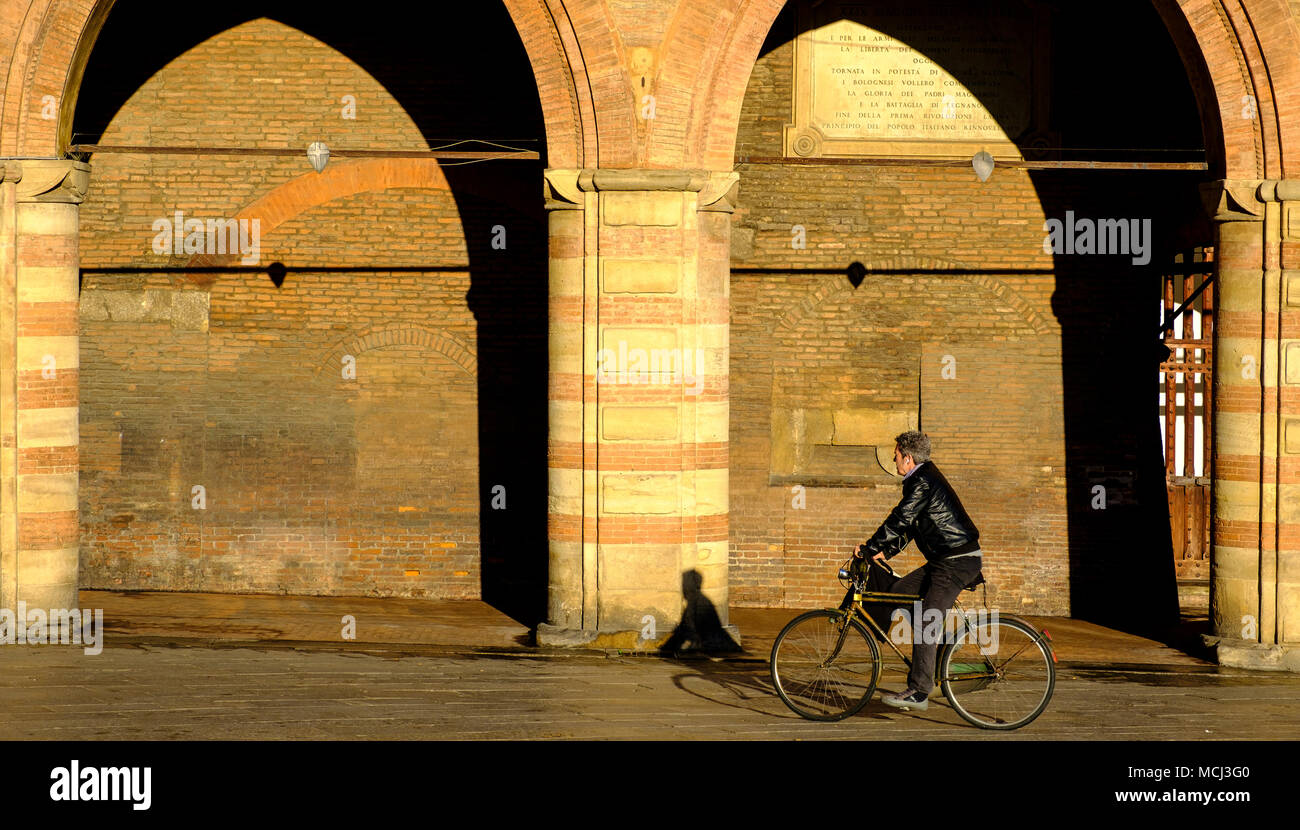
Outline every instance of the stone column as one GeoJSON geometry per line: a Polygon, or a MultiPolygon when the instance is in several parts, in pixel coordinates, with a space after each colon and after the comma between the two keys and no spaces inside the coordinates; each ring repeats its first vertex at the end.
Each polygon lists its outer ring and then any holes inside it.
{"type": "Polygon", "coordinates": [[[728,509],[728,315],[730,206],[724,196],[735,185],[737,174],[694,170],[572,169],[546,172],[550,236],[549,532],[550,570],[548,621],[537,631],[540,644],[646,648],[668,640],[686,615],[691,625],[716,612],[716,624],[727,629],[728,509]]]}
{"type": "Polygon", "coordinates": [[[78,273],[79,205],[85,196],[90,168],[82,162],[50,159],[0,159],[3,175],[0,184],[0,608],[16,609],[20,600],[30,608],[67,609],[77,608],[79,549],[78,500],[78,273]]]}
{"type": "Polygon", "coordinates": [[[1300,225],[1300,181],[1228,181],[1203,186],[1206,203],[1218,224],[1213,439],[1214,526],[1211,571],[1211,611],[1220,662],[1225,665],[1300,670],[1300,339],[1300,225]]]}

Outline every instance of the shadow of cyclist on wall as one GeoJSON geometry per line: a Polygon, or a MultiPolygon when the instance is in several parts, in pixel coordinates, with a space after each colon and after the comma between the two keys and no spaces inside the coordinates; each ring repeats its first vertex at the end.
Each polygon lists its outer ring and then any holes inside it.
{"type": "Polygon", "coordinates": [[[723,625],[714,605],[702,592],[703,577],[696,569],[683,572],[682,587],[685,604],[681,621],[660,649],[661,654],[669,655],[684,651],[734,653],[742,650],[739,644],[723,625]]]}

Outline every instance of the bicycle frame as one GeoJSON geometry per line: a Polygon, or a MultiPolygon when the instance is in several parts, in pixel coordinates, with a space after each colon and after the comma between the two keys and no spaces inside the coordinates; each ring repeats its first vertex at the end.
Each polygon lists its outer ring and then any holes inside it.
{"type": "MultiPolygon", "coordinates": [[[[839,610],[845,611],[848,619],[858,619],[883,642],[889,646],[910,671],[912,663],[887,634],[864,609],[864,603],[888,604],[899,608],[922,600],[922,596],[916,595],[861,591],[856,582],[850,590],[851,601],[847,595],[839,610]]],[[[995,679],[999,670],[985,657],[985,671],[961,672],[961,681],[977,681],[983,679],[995,679]]],[[[943,643],[936,654],[935,671],[935,684],[939,684],[944,680],[940,675],[946,650],[953,647],[955,643],[943,643]]],[[[954,600],[953,608],[958,612],[958,617],[966,628],[961,633],[976,638],[976,632],[961,607],[959,600],[954,600]]],[[[846,623],[841,629],[834,649],[826,662],[833,661],[838,655],[847,636],[849,627],[846,623]]]]}
{"type": "MultiPolygon", "coordinates": [[[[937,642],[934,681],[953,708],[966,721],[982,729],[1017,729],[1038,717],[1048,705],[1055,682],[1056,656],[1049,633],[1018,617],[994,612],[986,618],[987,598],[977,616],[954,598],[950,612],[958,616],[933,621],[934,610],[922,615],[923,595],[888,591],[899,581],[876,580],[876,575],[851,566],[838,572],[841,582],[848,590],[839,606],[806,612],[792,620],[781,632],[772,646],[770,673],[778,695],[800,717],[821,721],[841,720],[862,709],[879,682],[883,664],[878,643],[886,642],[910,675],[916,665],[889,633],[899,634],[898,615],[889,620],[889,609],[911,605],[922,619],[912,620],[913,643],[937,642]],[[937,621],[944,636],[933,633],[937,621]],[[1020,659],[1028,651],[1030,659],[1020,659]]],[[[971,591],[982,579],[966,586],[971,591]]],[[[894,573],[882,562],[883,571],[894,573]]]]}

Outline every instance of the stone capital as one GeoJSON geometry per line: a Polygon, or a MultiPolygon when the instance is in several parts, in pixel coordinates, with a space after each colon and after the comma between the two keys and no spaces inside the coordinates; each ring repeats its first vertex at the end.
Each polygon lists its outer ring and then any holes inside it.
{"type": "Polygon", "coordinates": [[[1225,180],[1204,183],[1199,186],[1203,206],[1209,216],[1216,222],[1251,221],[1262,221],[1264,212],[1264,200],[1259,196],[1264,182],[1257,180],[1225,180]]]}
{"type": "Polygon", "coordinates": [[[737,185],[739,174],[732,171],[710,171],[699,169],[587,168],[583,169],[551,169],[544,172],[545,194],[548,209],[577,209],[584,203],[583,194],[597,192],[699,192],[698,204],[701,209],[730,210],[730,204],[716,208],[737,185]]]}
{"type": "Polygon", "coordinates": [[[17,183],[17,202],[56,202],[79,204],[84,200],[89,184],[90,165],[84,162],[67,159],[11,159],[0,159],[0,180],[17,183]]]}
{"type": "Polygon", "coordinates": [[[734,212],[734,204],[736,200],[739,186],[739,173],[735,172],[728,173],[713,173],[706,187],[700,191],[699,206],[700,210],[730,213],[734,212]]]}

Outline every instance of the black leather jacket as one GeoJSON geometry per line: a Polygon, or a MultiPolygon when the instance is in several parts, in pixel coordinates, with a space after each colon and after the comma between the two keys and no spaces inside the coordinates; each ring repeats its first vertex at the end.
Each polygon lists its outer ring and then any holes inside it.
{"type": "Polygon", "coordinates": [[[936,561],[961,553],[969,553],[979,549],[978,540],[979,532],[964,509],[957,495],[933,462],[925,461],[903,481],[903,498],[865,545],[867,559],[882,551],[890,559],[902,550],[913,539],[928,561],[936,561]]]}

